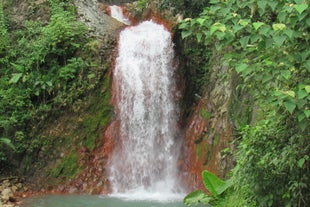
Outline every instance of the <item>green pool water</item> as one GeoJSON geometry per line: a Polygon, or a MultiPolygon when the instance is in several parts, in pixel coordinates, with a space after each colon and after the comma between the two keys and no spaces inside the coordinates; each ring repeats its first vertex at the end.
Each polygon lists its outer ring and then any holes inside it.
{"type": "Polygon", "coordinates": [[[44,196],[39,196],[35,197],[27,198],[22,201],[21,207],[185,207],[187,206],[181,202],[183,201],[161,201],[163,202],[148,200],[132,200],[121,198],[105,196],[87,195],[46,195],[44,196]]]}

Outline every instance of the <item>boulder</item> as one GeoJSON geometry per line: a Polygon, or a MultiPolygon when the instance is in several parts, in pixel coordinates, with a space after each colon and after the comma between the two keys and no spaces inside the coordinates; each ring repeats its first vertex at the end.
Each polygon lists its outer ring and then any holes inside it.
{"type": "Polygon", "coordinates": [[[5,188],[1,193],[1,198],[4,203],[6,203],[12,199],[13,199],[13,193],[11,189],[9,188],[5,188]]]}

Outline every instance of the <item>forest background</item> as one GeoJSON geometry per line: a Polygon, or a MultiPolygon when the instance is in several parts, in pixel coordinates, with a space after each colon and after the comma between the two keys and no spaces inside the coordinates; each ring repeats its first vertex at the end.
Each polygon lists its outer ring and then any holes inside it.
{"type": "MultiPolygon", "coordinates": [[[[245,1],[231,0],[223,1],[211,0],[195,1],[181,0],[172,1],[164,0],[159,3],[160,9],[167,9],[186,18],[174,28],[176,35],[180,35],[184,45],[184,54],[197,66],[193,69],[195,75],[186,79],[191,81],[192,94],[203,95],[206,90],[210,73],[211,56],[216,53],[220,58],[219,63],[229,68],[229,72],[221,78],[225,80],[233,76],[239,77],[234,92],[234,105],[243,105],[243,110],[230,109],[230,116],[235,124],[235,132],[234,145],[238,147],[233,153],[236,164],[229,176],[233,184],[224,195],[212,201],[215,206],[225,202],[232,206],[306,206],[310,201],[310,140],[309,136],[310,98],[310,56],[309,43],[310,9],[308,0],[253,0],[245,1]]],[[[0,150],[1,171],[8,171],[14,167],[13,160],[24,160],[24,171],[29,169],[38,149],[49,144],[53,140],[43,140],[38,135],[39,128],[63,110],[77,111],[86,94],[99,90],[101,82],[108,81],[105,75],[110,63],[100,64],[93,59],[98,42],[86,35],[87,27],[75,18],[76,9],[69,1],[48,0],[50,18],[45,21],[28,20],[19,28],[15,28],[11,21],[8,9],[12,1],[0,1],[0,150]]],[[[54,171],[54,175],[65,173],[74,177],[75,170],[54,171]]],[[[138,0],[139,9],[147,7],[150,2],[146,0],[138,0]]],[[[94,149],[94,140],[82,140],[90,149],[94,149]]],[[[106,123],[111,113],[101,115],[106,123]]],[[[192,96],[192,103],[196,102],[192,96]]]]}

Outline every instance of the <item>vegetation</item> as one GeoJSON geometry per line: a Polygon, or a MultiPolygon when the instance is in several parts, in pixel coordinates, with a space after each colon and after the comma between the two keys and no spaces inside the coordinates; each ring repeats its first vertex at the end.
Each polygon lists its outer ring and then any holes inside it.
{"type": "Polygon", "coordinates": [[[189,193],[184,199],[184,203],[187,205],[191,205],[200,203],[205,204],[211,204],[216,206],[219,201],[220,196],[222,196],[231,186],[231,182],[230,180],[224,181],[222,180],[212,173],[206,170],[202,172],[203,183],[205,187],[210,193],[210,195],[206,194],[201,190],[199,190],[189,193]]]}
{"type": "Polygon", "coordinates": [[[51,172],[52,176],[59,178],[60,177],[66,179],[72,178],[70,179],[72,179],[77,175],[79,167],[78,164],[77,156],[76,152],[72,151],[71,153],[55,166],[55,168],[53,168],[51,172]]]}
{"type": "MultiPolygon", "coordinates": [[[[0,137],[6,137],[5,143],[12,143],[15,147],[15,152],[21,156],[28,154],[35,153],[41,145],[48,142],[40,140],[37,134],[33,134],[34,131],[38,132],[39,129],[49,116],[56,118],[61,109],[73,110],[74,103],[83,99],[84,95],[95,89],[98,85],[99,81],[104,77],[105,70],[98,69],[98,62],[92,60],[96,45],[95,41],[86,37],[87,27],[80,22],[76,21],[75,14],[75,10],[70,1],[49,0],[46,5],[49,18],[47,23],[35,20],[26,20],[18,29],[8,30],[12,28],[9,15],[4,15],[6,11],[2,0],[0,4],[0,108],[0,137]]],[[[6,147],[8,145],[0,145],[0,165],[5,166],[9,163],[5,161],[13,151],[6,147]]],[[[1,170],[6,169],[1,166],[1,170]]]]}
{"type": "Polygon", "coordinates": [[[303,0],[259,1],[242,1],[234,0],[224,1],[210,0],[209,4],[197,18],[187,18],[178,26],[182,31],[181,35],[183,39],[194,39],[205,48],[216,49],[218,53],[222,55],[221,63],[230,67],[232,72],[238,74],[240,78],[235,94],[241,100],[244,96],[239,94],[250,94],[252,101],[243,101],[256,106],[257,110],[257,115],[247,122],[237,119],[241,117],[233,111],[229,112],[237,123],[237,130],[240,135],[235,142],[239,147],[236,155],[237,165],[233,171],[232,178],[235,190],[227,199],[235,195],[242,196],[241,200],[246,201],[248,206],[306,206],[309,202],[310,194],[309,187],[310,179],[309,175],[310,167],[309,153],[310,147],[309,133],[310,101],[310,53],[308,47],[310,39],[309,30],[310,23],[308,2],[303,0]]]}
{"type": "Polygon", "coordinates": [[[203,9],[204,8],[209,5],[209,0],[177,0],[173,1],[169,0],[163,0],[161,5],[162,7],[167,9],[168,7],[169,9],[173,8],[175,13],[181,12],[182,13],[187,16],[196,17],[203,9]]]}
{"type": "MultiPolygon", "coordinates": [[[[211,57],[215,54],[219,56],[220,65],[231,68],[226,78],[233,75],[239,77],[234,93],[235,99],[231,101],[232,109],[229,113],[236,127],[235,131],[237,135],[234,144],[238,147],[235,153],[236,165],[228,181],[223,181],[207,171],[202,172],[204,184],[209,194],[196,190],[184,199],[187,204],[200,202],[217,206],[224,206],[303,207],[310,203],[310,141],[309,137],[310,101],[310,53],[309,48],[310,6],[307,0],[250,0],[246,1],[230,0],[223,1],[217,0],[194,1],[184,0],[161,0],[163,8],[174,7],[174,11],[183,13],[186,17],[179,26],[176,32],[182,39],[177,46],[187,69],[184,73],[188,86],[185,96],[192,102],[205,93],[209,78],[211,57]],[[243,102],[242,109],[235,111],[237,103],[243,102]]],[[[0,166],[3,171],[11,154],[16,153],[27,160],[28,168],[32,164],[29,160],[39,147],[52,140],[41,141],[35,132],[52,116],[56,117],[61,109],[77,111],[84,95],[97,90],[99,82],[109,85],[109,79],[104,78],[104,70],[98,70],[97,63],[91,59],[99,43],[86,37],[87,28],[75,19],[75,8],[71,6],[70,1],[48,0],[49,22],[28,20],[14,31],[3,4],[0,0],[0,166]]],[[[91,150],[95,149],[98,126],[107,124],[112,113],[108,105],[110,93],[106,92],[95,98],[99,103],[85,114],[85,118],[79,122],[79,129],[71,136],[82,138],[75,141],[91,150]]],[[[59,178],[72,178],[80,171],[78,152],[70,149],[65,158],[57,163],[50,175],[59,178]]],[[[213,115],[202,108],[199,115],[208,120],[213,115]]],[[[138,0],[138,6],[141,10],[149,4],[149,0],[138,0]]],[[[202,145],[197,148],[197,154],[201,153],[202,145]]]]}

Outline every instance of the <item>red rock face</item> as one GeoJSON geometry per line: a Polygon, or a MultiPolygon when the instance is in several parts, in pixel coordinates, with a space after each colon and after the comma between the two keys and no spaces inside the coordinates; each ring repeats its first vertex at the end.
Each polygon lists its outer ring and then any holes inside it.
{"type": "Polygon", "coordinates": [[[118,126],[117,122],[113,121],[102,133],[102,137],[96,147],[92,152],[80,150],[79,153],[80,160],[79,161],[81,166],[83,166],[86,168],[68,185],[64,186],[61,186],[55,191],[74,193],[104,194],[110,193],[110,187],[105,166],[106,166],[109,160],[112,151],[115,144],[116,140],[114,140],[115,136],[118,126]]]}
{"type": "MultiPolygon", "coordinates": [[[[182,160],[181,169],[184,173],[185,171],[183,180],[186,186],[189,186],[189,189],[192,190],[197,188],[201,188],[202,184],[201,173],[203,169],[203,163],[201,159],[196,155],[196,146],[195,142],[199,136],[203,133],[207,126],[207,121],[203,119],[195,112],[190,119],[185,130],[185,140],[183,148],[181,154],[183,155],[182,160]]],[[[201,107],[201,103],[200,102],[195,111],[201,107]]]]}
{"type": "Polygon", "coordinates": [[[189,186],[189,190],[204,189],[201,173],[205,169],[222,177],[231,169],[230,161],[222,157],[221,151],[230,146],[229,143],[232,139],[231,132],[231,128],[226,115],[225,116],[213,117],[211,116],[209,120],[204,119],[200,113],[203,108],[207,111],[211,111],[206,101],[201,100],[196,107],[193,114],[189,120],[185,129],[186,135],[182,153],[183,157],[181,159],[180,168],[184,173],[185,171],[183,180],[186,186],[189,186]]]}

